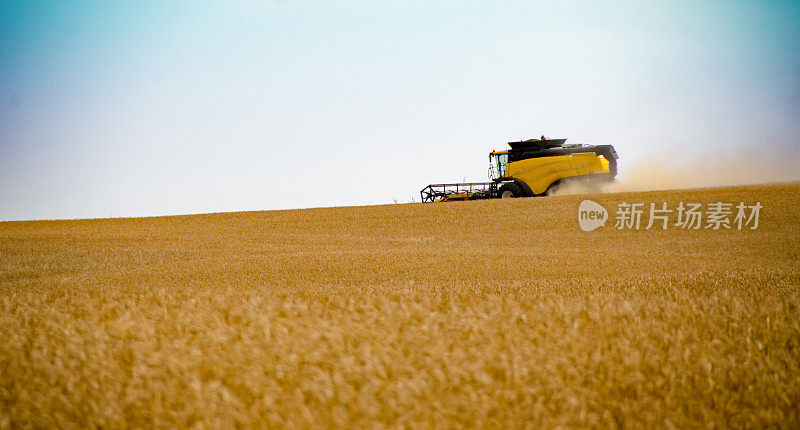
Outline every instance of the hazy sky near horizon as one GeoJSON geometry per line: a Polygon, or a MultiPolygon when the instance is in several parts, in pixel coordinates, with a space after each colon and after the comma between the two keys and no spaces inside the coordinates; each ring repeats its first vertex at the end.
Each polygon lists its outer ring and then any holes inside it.
{"type": "Polygon", "coordinates": [[[677,163],[760,152],[800,174],[800,3],[795,1],[687,1],[563,2],[363,1],[321,2],[288,0],[280,2],[84,2],[0,2],[0,220],[136,216],[385,203],[412,200],[427,183],[486,179],[489,150],[505,148],[505,142],[539,136],[566,137],[573,143],[614,144],[621,156],[621,173],[654,157],[677,163]]]}

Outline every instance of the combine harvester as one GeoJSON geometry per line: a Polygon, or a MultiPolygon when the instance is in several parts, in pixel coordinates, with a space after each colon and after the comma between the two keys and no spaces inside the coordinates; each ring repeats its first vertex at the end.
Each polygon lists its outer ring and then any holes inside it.
{"type": "Polygon", "coordinates": [[[480,182],[437,184],[431,184],[420,191],[422,202],[437,202],[494,198],[511,198],[550,195],[557,188],[568,183],[576,182],[591,188],[604,183],[613,182],[617,172],[617,153],[612,145],[598,145],[566,144],[566,139],[548,139],[543,136],[539,139],[532,139],[508,143],[511,149],[503,151],[493,151],[489,155],[490,162],[489,173],[492,182],[480,182]]]}

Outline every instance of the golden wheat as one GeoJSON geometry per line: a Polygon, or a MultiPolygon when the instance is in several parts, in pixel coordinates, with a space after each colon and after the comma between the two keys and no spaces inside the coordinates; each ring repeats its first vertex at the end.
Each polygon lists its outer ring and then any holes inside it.
{"type": "Polygon", "coordinates": [[[576,210],[584,196],[216,214],[154,218],[0,223],[0,427],[164,427],[254,425],[305,427],[401,426],[440,427],[620,426],[625,427],[795,427],[800,421],[800,184],[603,195],[590,196],[610,209],[622,202],[761,202],[764,206],[757,231],[615,230],[610,226],[587,234],[578,228],[576,210]]]}

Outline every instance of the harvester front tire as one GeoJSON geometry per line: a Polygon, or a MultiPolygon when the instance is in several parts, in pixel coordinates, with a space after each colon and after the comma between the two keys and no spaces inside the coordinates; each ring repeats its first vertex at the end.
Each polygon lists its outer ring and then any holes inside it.
{"type": "Polygon", "coordinates": [[[502,198],[513,198],[522,197],[524,194],[522,189],[517,183],[512,182],[502,185],[499,190],[498,195],[502,198]]]}

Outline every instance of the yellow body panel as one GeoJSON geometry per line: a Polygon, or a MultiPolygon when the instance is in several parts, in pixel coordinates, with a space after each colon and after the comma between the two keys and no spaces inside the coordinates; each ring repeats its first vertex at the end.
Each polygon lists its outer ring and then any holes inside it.
{"type": "Polygon", "coordinates": [[[547,157],[533,158],[506,163],[504,177],[516,179],[525,182],[534,194],[544,193],[551,184],[560,179],[576,176],[594,174],[609,173],[609,163],[606,159],[591,152],[547,157]]]}

